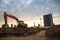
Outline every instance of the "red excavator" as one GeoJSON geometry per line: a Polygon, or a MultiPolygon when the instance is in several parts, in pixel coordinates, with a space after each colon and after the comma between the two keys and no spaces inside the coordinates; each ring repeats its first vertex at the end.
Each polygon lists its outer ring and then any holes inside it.
{"type": "Polygon", "coordinates": [[[7,17],[9,17],[16,20],[18,24],[17,27],[22,27],[26,28],[27,26],[28,25],[23,22],[25,21],[21,21],[16,17],[10,14],[7,14],[5,11],[4,13],[4,17],[5,25],[9,25],[7,23],[7,17]]]}

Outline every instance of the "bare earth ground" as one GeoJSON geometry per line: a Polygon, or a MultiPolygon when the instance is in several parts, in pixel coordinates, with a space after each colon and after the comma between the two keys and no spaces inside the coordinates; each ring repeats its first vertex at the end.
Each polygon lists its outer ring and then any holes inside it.
{"type": "Polygon", "coordinates": [[[49,38],[45,36],[45,32],[47,31],[43,30],[37,33],[37,34],[25,37],[10,37],[4,38],[0,38],[0,40],[60,40],[60,38],[49,38]]]}

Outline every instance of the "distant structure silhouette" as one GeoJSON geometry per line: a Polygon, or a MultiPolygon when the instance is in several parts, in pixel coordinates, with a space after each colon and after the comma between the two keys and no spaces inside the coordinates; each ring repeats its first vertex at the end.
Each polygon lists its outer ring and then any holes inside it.
{"type": "Polygon", "coordinates": [[[36,27],[35,22],[34,23],[34,27],[36,27]]]}
{"type": "Polygon", "coordinates": [[[43,16],[44,20],[44,26],[53,26],[53,18],[51,13],[43,16]]]}
{"type": "Polygon", "coordinates": [[[13,28],[13,24],[11,24],[12,29],[13,28]]]}
{"type": "Polygon", "coordinates": [[[38,24],[38,27],[40,27],[40,24],[38,24]]]}

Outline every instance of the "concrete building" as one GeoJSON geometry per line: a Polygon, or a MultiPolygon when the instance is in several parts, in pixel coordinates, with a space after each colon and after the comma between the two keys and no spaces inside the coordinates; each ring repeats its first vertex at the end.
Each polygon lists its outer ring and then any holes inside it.
{"type": "Polygon", "coordinates": [[[52,14],[48,14],[43,16],[44,20],[44,26],[53,26],[53,19],[52,14]]]}

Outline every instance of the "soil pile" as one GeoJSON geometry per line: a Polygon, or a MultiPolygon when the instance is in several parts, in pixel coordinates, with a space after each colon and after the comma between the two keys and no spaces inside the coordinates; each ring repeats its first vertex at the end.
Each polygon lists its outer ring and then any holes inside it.
{"type": "Polygon", "coordinates": [[[60,25],[55,25],[53,26],[46,31],[46,36],[51,37],[59,37],[60,39],[60,25]]]}

